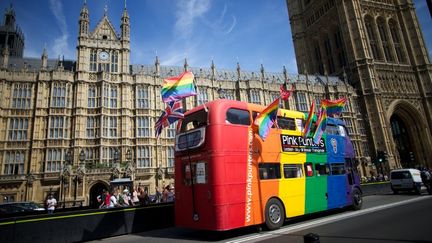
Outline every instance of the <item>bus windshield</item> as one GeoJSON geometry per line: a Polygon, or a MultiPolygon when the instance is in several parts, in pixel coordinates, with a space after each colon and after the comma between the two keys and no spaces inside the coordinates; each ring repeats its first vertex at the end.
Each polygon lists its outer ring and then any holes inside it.
{"type": "Polygon", "coordinates": [[[204,110],[206,109],[202,109],[189,115],[184,118],[181,124],[180,133],[186,132],[196,128],[206,126],[208,122],[208,113],[204,110]]]}

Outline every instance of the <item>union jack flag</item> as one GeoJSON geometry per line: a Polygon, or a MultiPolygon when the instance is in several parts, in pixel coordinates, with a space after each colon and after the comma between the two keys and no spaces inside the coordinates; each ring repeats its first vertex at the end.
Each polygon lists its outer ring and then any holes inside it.
{"type": "Polygon", "coordinates": [[[172,101],[167,103],[167,107],[166,108],[162,113],[155,125],[155,129],[156,137],[157,139],[159,137],[161,133],[163,128],[167,127],[178,120],[184,118],[183,110],[182,106],[182,102],[183,101],[180,100],[176,101],[172,101]]]}

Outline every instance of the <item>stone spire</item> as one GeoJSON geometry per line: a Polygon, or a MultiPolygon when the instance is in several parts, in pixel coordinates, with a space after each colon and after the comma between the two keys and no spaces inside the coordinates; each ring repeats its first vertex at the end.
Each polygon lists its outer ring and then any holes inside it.
{"type": "Polygon", "coordinates": [[[122,40],[126,40],[129,41],[130,39],[130,20],[126,6],[126,1],[125,1],[123,13],[121,19],[121,29],[122,37],[121,35],[122,40]]]}
{"type": "Polygon", "coordinates": [[[155,73],[156,71],[155,75],[157,76],[160,76],[160,63],[158,57],[159,56],[156,56],[155,63],[155,70],[156,68],[155,73]]]}
{"type": "Polygon", "coordinates": [[[187,72],[188,70],[189,65],[188,64],[187,60],[185,57],[184,66],[184,71],[187,72]]]}
{"type": "Polygon", "coordinates": [[[44,48],[43,53],[41,57],[41,63],[42,61],[41,70],[46,71],[47,69],[47,65],[48,57],[47,53],[46,48],[44,48]]]}
{"type": "Polygon", "coordinates": [[[216,75],[216,67],[213,60],[211,62],[211,74],[213,79],[215,79],[216,75]]]}
{"type": "Polygon", "coordinates": [[[241,78],[241,70],[239,62],[237,62],[237,68],[236,66],[238,80],[242,79],[241,78]]]}
{"type": "Polygon", "coordinates": [[[85,0],[84,3],[80,13],[79,26],[79,37],[83,36],[86,37],[88,36],[89,32],[89,12],[87,8],[87,3],[85,0]]]}

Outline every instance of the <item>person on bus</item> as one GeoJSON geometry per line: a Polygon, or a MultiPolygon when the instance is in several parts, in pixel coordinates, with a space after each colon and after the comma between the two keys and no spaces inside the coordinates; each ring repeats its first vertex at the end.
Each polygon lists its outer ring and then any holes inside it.
{"type": "Polygon", "coordinates": [[[193,122],[193,127],[196,128],[202,127],[207,125],[207,123],[203,121],[199,121],[195,120],[193,122]]]}
{"type": "Polygon", "coordinates": [[[199,126],[199,122],[196,120],[193,121],[193,126],[194,128],[198,128],[199,126]]]}

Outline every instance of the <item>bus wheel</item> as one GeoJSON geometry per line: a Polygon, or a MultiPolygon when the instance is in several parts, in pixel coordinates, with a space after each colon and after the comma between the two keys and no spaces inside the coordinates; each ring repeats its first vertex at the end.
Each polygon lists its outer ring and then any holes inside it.
{"type": "Polygon", "coordinates": [[[352,208],[355,210],[360,210],[362,207],[363,200],[362,199],[362,194],[359,189],[355,188],[354,187],[352,194],[352,202],[353,200],[352,208]]]}
{"type": "Polygon", "coordinates": [[[266,225],[269,230],[274,230],[280,228],[283,224],[285,219],[285,215],[283,207],[279,200],[272,198],[267,202],[265,212],[265,221],[266,225]]]}

